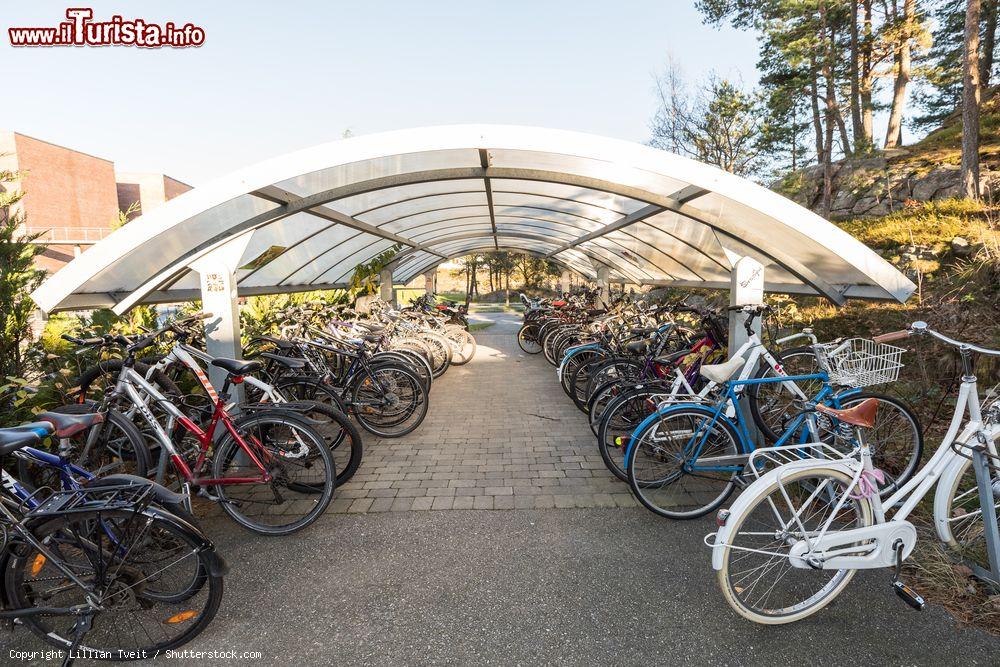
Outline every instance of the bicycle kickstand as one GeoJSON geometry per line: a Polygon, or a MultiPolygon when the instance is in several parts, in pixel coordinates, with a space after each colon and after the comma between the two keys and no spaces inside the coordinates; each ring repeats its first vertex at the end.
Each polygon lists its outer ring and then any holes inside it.
{"type": "Polygon", "coordinates": [[[899,580],[902,566],[904,544],[902,540],[897,540],[893,546],[896,556],[896,563],[892,583],[893,589],[898,596],[911,607],[918,611],[922,611],[926,606],[926,600],[913,589],[899,580]]]}
{"type": "Polygon", "coordinates": [[[92,621],[92,613],[85,613],[79,615],[73,627],[73,640],[62,663],[62,667],[71,667],[74,661],[74,656],[85,634],[91,629],[92,621]]]}

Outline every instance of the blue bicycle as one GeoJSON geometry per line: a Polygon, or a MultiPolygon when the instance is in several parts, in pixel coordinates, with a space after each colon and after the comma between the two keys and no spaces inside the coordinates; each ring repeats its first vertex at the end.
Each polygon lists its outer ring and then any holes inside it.
{"type": "MultiPolygon", "coordinates": [[[[739,354],[724,364],[703,366],[702,373],[721,385],[715,398],[699,403],[688,402],[665,405],[641,422],[630,436],[624,456],[629,485],[641,504],[658,515],[678,519],[701,517],[722,505],[737,486],[741,486],[749,457],[756,447],[754,423],[746,417],[744,404],[758,399],[762,392],[750,390],[764,386],[794,394],[773,446],[803,444],[803,456],[811,456],[809,444],[815,442],[836,443],[841,435],[851,433],[830,416],[816,414],[816,404],[843,411],[874,397],[879,404],[878,419],[870,438],[877,464],[887,478],[879,493],[886,496],[907,481],[916,471],[922,451],[922,430],[912,410],[898,398],[862,390],[858,387],[895,380],[901,363],[887,364],[884,372],[863,378],[846,372],[859,346],[858,339],[813,346],[818,363],[816,372],[793,375],[753,373],[760,359],[770,357],[755,335],[743,351],[752,353],[748,362],[739,354]],[[800,387],[818,387],[814,394],[806,398],[800,387]]],[[[781,372],[780,362],[773,367],[781,372]]]]}

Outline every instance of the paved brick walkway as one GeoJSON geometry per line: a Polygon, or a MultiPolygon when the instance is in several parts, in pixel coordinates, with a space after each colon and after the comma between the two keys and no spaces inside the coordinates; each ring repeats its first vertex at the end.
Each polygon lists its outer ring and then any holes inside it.
{"type": "Polygon", "coordinates": [[[421,427],[405,438],[381,440],[368,436],[362,467],[352,480],[337,490],[331,512],[375,512],[416,510],[565,508],[576,507],[631,507],[635,504],[627,487],[606,471],[585,418],[559,388],[553,368],[540,356],[525,355],[517,346],[515,335],[521,319],[515,314],[489,314],[496,324],[475,334],[479,346],[475,359],[465,366],[452,368],[432,386],[430,411],[421,427]]]}

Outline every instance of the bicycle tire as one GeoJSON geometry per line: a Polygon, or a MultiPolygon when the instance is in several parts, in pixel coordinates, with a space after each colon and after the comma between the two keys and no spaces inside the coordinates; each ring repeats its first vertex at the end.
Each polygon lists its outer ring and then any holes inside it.
{"type": "MultiPolygon", "coordinates": [[[[725,503],[736,487],[736,481],[740,473],[733,471],[722,477],[713,478],[706,475],[695,475],[680,468],[679,474],[670,481],[659,477],[664,474],[657,471],[653,477],[644,466],[640,472],[640,460],[645,464],[647,444],[654,437],[653,430],[658,428],[665,419],[684,421],[685,417],[694,417],[711,422],[710,432],[723,436],[722,445],[732,445],[732,452],[724,452],[723,455],[736,455],[745,453],[738,431],[726,418],[720,417],[710,408],[692,404],[679,404],[660,411],[638,427],[631,437],[625,463],[629,484],[634,496],[645,507],[654,513],[671,519],[694,519],[710,513],[725,503]],[[668,507],[669,503],[654,497],[653,490],[670,487],[688,477],[699,477],[723,483],[722,490],[706,502],[699,501],[688,510],[679,510],[668,507]]],[[[677,460],[673,455],[658,457],[672,464],[677,460]]],[[[694,494],[688,490],[683,493],[693,500],[694,494]]]]}
{"type": "MultiPolygon", "coordinates": [[[[146,510],[143,522],[150,522],[145,528],[146,535],[155,527],[190,545],[189,553],[198,558],[197,573],[205,578],[198,592],[206,590],[204,606],[195,615],[187,616],[192,612],[189,595],[178,602],[158,598],[153,595],[134,594],[144,601],[138,608],[141,612],[157,611],[161,624],[181,626],[190,622],[177,636],[148,645],[134,646],[102,646],[96,636],[109,625],[95,622],[85,637],[84,645],[88,648],[112,652],[145,650],[150,654],[179,647],[191,641],[205,629],[217,614],[223,595],[223,577],[213,560],[218,557],[204,547],[206,540],[191,527],[163,512],[146,510]]],[[[39,593],[36,587],[28,585],[24,581],[39,577],[51,563],[32,548],[24,548],[11,553],[5,565],[5,586],[9,608],[20,609],[38,606],[25,596],[39,593]],[[33,573],[40,562],[41,571],[33,573]]],[[[31,524],[32,534],[41,541],[51,542],[58,539],[59,534],[70,535],[66,526],[68,521],[100,523],[104,525],[117,517],[126,522],[135,516],[131,510],[101,510],[91,520],[88,513],[58,516],[31,524]]],[[[61,617],[75,624],[75,619],[59,616],[27,616],[20,619],[31,632],[47,643],[64,650],[74,644],[72,626],[64,630],[52,627],[61,617]]],[[[143,570],[133,565],[128,567],[106,568],[101,580],[117,581],[119,577],[128,582],[130,578],[141,577],[143,570]],[[138,569],[139,576],[131,572],[138,569]]],[[[113,614],[115,608],[107,606],[94,618],[100,620],[100,614],[113,614]]],[[[114,642],[122,641],[121,632],[114,630],[114,642]]],[[[68,606],[55,604],[46,596],[44,606],[68,606]]],[[[126,557],[136,557],[137,551],[130,549],[125,552],[126,557]]],[[[136,611],[129,615],[130,624],[136,624],[136,611]]],[[[85,578],[82,567],[76,567],[76,575],[85,578]]],[[[68,548],[64,547],[58,551],[66,559],[68,548]]],[[[80,563],[94,567],[96,559],[80,563]]],[[[65,595],[75,589],[60,590],[65,595]]],[[[154,574],[162,579],[163,570],[154,574]]],[[[58,574],[58,570],[52,564],[51,571],[58,574]]],[[[157,543],[149,540],[143,546],[157,543]]],[[[134,637],[142,637],[141,633],[134,633],[134,637]]]]}
{"type": "MultiPolygon", "coordinates": [[[[301,495],[293,501],[302,503],[309,510],[298,519],[282,525],[266,524],[253,520],[245,514],[237,511],[234,506],[259,501],[236,496],[234,490],[243,487],[261,487],[265,484],[228,484],[215,486],[214,492],[219,497],[222,510],[238,524],[255,533],[268,536],[280,536],[292,534],[314,523],[327,509],[332,499],[335,487],[335,467],[332,454],[319,433],[300,417],[292,413],[279,410],[267,410],[248,414],[234,421],[234,429],[244,438],[252,438],[258,448],[260,439],[250,433],[252,427],[268,424],[285,427],[294,431],[295,439],[301,444],[305,438],[312,443],[307,456],[314,461],[320,459],[325,467],[315,479],[305,482],[299,481],[286,484],[284,489],[301,495]]],[[[244,450],[228,431],[216,445],[213,463],[213,477],[220,478],[242,476],[226,474],[225,466],[234,463],[236,457],[244,450]]],[[[280,468],[278,459],[274,456],[272,466],[278,480],[285,470],[280,468]]],[[[283,497],[272,489],[272,495],[276,500],[283,497]]],[[[274,481],[267,485],[275,488],[280,482],[274,481]]],[[[256,467],[246,467],[256,475],[256,467]]],[[[281,514],[287,516],[287,510],[281,514]]]]}
{"type": "MultiPolygon", "coordinates": [[[[123,472],[145,478],[150,474],[151,456],[144,437],[137,427],[117,410],[111,409],[104,414],[104,422],[91,428],[101,428],[100,438],[95,444],[98,448],[105,449],[108,445],[108,439],[103,436],[111,427],[121,432],[134,459],[134,466],[130,469],[118,469],[110,470],[105,466],[96,469],[90,464],[99,452],[89,451],[87,460],[68,458],[70,462],[97,476],[123,472]]],[[[54,489],[61,488],[57,473],[53,479],[40,478],[39,475],[47,476],[55,470],[32,465],[30,461],[17,457],[17,466],[19,481],[31,491],[44,485],[54,489]]],[[[63,414],[91,414],[96,407],[89,404],[78,404],[72,403],[54,408],[51,411],[63,414]]],[[[72,440],[86,440],[89,429],[72,440]]],[[[62,451],[62,442],[58,448],[62,451]]]]}

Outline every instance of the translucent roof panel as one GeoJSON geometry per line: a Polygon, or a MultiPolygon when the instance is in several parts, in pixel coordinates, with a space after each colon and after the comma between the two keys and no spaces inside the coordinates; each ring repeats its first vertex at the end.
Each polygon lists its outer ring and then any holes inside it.
{"type": "Polygon", "coordinates": [[[603,264],[619,279],[642,284],[727,288],[733,262],[740,256],[753,256],[764,264],[767,289],[821,295],[838,304],[850,297],[905,300],[915,287],[882,258],[832,224],[771,191],[707,165],[641,145],[576,133],[524,127],[473,125],[408,130],[336,141],[264,161],[195,189],[145,214],[81,255],[32,294],[43,310],[106,306],[122,311],[145,301],[187,297],[197,282],[190,266],[206,266],[205,256],[235,273],[239,290],[256,294],[343,283],[363,263],[395,244],[403,250],[391,265],[395,280],[408,280],[451,256],[500,248],[547,257],[591,279],[603,264]]]}

